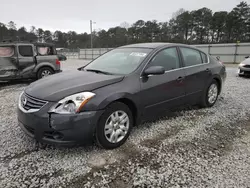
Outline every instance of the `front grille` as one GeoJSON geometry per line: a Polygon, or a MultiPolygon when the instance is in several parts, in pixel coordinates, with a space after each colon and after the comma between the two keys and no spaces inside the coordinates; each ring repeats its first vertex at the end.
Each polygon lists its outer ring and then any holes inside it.
{"type": "Polygon", "coordinates": [[[50,139],[58,140],[62,140],[64,137],[64,135],[62,133],[54,131],[45,131],[44,133],[44,137],[50,139]]]}
{"type": "Polygon", "coordinates": [[[39,110],[48,102],[46,101],[42,101],[44,100],[37,99],[28,95],[24,93],[21,97],[21,101],[20,101],[23,108],[28,111],[29,110],[39,110]]]}
{"type": "Polygon", "coordinates": [[[245,65],[242,67],[249,68],[250,68],[250,65],[245,65]]]}

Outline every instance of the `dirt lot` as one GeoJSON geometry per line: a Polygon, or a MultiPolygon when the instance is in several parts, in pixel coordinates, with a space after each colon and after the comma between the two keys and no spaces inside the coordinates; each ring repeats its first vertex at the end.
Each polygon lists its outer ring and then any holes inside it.
{"type": "MultiPolygon", "coordinates": [[[[192,187],[249,187],[250,183],[250,79],[236,77],[236,67],[232,66],[227,68],[228,76],[223,93],[214,107],[207,109],[190,108],[174,112],[157,121],[147,123],[134,128],[129,139],[125,145],[118,149],[110,151],[101,150],[95,146],[71,148],[57,148],[40,144],[27,137],[17,125],[16,108],[19,94],[28,84],[24,82],[11,84],[0,83],[0,183],[0,187],[83,187],[192,187]]],[[[68,70],[80,66],[84,61],[71,61],[63,62],[63,69],[68,70]]]]}

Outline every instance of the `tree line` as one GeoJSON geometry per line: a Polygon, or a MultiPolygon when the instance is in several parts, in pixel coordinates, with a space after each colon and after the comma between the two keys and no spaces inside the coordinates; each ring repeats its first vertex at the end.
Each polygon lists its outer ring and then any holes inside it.
{"type": "MultiPolygon", "coordinates": [[[[225,11],[214,12],[206,7],[196,10],[188,11],[181,9],[174,13],[171,19],[166,22],[159,22],[155,20],[149,21],[139,20],[131,25],[126,22],[123,23],[119,26],[105,30],[93,31],[92,35],[94,47],[115,47],[133,43],[152,42],[168,42],[192,44],[244,42],[250,42],[250,5],[243,1],[229,12],[225,11]]],[[[32,26],[29,31],[25,27],[17,28],[15,22],[11,21],[7,24],[0,23],[0,41],[4,40],[25,41],[37,41],[54,43],[56,47],[71,48],[90,48],[91,35],[86,32],[79,34],[74,31],[65,32],[57,31],[53,32],[32,26]]]]}

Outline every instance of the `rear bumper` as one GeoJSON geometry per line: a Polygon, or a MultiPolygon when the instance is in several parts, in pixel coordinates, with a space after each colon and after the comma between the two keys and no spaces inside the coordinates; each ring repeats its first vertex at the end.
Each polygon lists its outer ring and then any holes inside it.
{"type": "Polygon", "coordinates": [[[55,73],[59,73],[63,71],[61,70],[55,70],[55,73]]]}
{"type": "Polygon", "coordinates": [[[79,114],[66,115],[54,114],[47,114],[48,109],[46,108],[39,111],[40,112],[30,113],[26,113],[19,109],[18,110],[18,123],[22,130],[30,137],[40,142],[53,145],[68,146],[87,144],[93,143],[94,134],[97,122],[103,111],[84,112],[79,114]]]}

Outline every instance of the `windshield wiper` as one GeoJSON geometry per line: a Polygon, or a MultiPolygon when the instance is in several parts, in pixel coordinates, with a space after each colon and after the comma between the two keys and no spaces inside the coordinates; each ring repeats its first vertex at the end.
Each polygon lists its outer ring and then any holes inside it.
{"type": "Polygon", "coordinates": [[[109,75],[114,75],[111,73],[99,70],[91,69],[83,69],[90,72],[92,72],[99,73],[109,75]]]}

